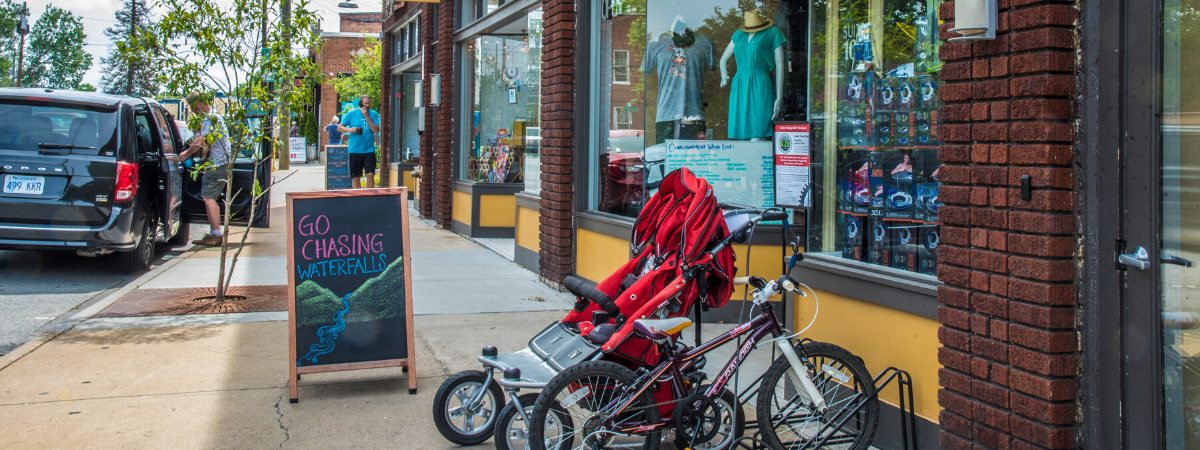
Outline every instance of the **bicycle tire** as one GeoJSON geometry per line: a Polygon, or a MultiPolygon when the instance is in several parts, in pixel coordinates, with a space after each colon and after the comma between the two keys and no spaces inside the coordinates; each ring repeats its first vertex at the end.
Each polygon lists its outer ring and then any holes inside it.
{"type": "MultiPolygon", "coordinates": [[[[562,436],[551,437],[551,441],[567,442],[568,446],[556,445],[551,450],[572,450],[576,448],[591,448],[596,436],[604,437],[603,431],[589,424],[599,420],[599,415],[591,410],[613,403],[619,394],[619,389],[636,382],[633,372],[618,364],[607,361],[587,361],[571,367],[554,377],[541,392],[535,405],[529,428],[529,449],[534,450],[546,450],[545,428],[546,419],[553,407],[567,433],[562,436]],[[597,397],[594,392],[606,393],[597,397]],[[572,444],[579,446],[565,448],[572,444]]],[[[653,407],[640,410],[626,417],[649,423],[658,423],[660,419],[658,408],[653,407]]],[[[645,435],[642,450],[658,450],[661,433],[656,431],[645,435]]],[[[654,398],[648,390],[643,392],[631,407],[636,407],[655,404],[654,398]]],[[[635,444],[641,440],[640,435],[622,436],[624,444],[635,444]]],[[[609,442],[599,446],[605,447],[613,443],[609,442]]]]}
{"type": "Polygon", "coordinates": [[[809,375],[825,399],[828,410],[824,415],[812,408],[801,406],[791,409],[801,397],[790,379],[784,378],[792,366],[782,356],[772,363],[757,393],[756,410],[762,438],[772,449],[788,449],[805,447],[829,435],[824,448],[854,450],[869,449],[878,425],[879,407],[878,398],[873,395],[875,389],[873,380],[861,359],[843,348],[827,343],[812,342],[796,346],[797,355],[811,363],[816,372],[809,368],[809,375]],[[825,424],[840,416],[843,411],[852,408],[864,400],[866,404],[857,412],[853,414],[842,429],[817,435],[825,424]],[[787,402],[781,409],[776,394],[781,392],[787,402]],[[782,440],[778,432],[781,428],[789,431],[782,440]],[[791,412],[780,413],[780,409],[791,412]]]}

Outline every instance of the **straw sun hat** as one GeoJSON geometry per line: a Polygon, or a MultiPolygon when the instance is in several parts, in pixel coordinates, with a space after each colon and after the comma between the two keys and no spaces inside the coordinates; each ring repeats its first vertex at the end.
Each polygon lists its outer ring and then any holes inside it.
{"type": "Polygon", "coordinates": [[[750,33],[764,30],[774,25],[773,19],[764,19],[761,17],[760,10],[756,8],[757,9],[748,10],[744,12],[744,23],[739,29],[744,32],[750,33]]]}

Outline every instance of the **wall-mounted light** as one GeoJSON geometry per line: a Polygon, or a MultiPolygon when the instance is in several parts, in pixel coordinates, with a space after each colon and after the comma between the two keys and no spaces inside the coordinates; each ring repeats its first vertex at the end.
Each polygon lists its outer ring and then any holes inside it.
{"type": "Polygon", "coordinates": [[[413,107],[416,108],[421,108],[423,105],[423,100],[424,80],[418,80],[414,82],[415,86],[414,104],[413,107]]]}
{"type": "Polygon", "coordinates": [[[431,94],[429,104],[433,106],[437,106],[440,105],[440,97],[441,83],[440,74],[429,74],[430,82],[430,86],[431,94]]]}
{"type": "Polygon", "coordinates": [[[994,39],[997,26],[997,0],[955,0],[955,27],[948,30],[961,36],[948,39],[950,41],[990,40],[994,39]]]}

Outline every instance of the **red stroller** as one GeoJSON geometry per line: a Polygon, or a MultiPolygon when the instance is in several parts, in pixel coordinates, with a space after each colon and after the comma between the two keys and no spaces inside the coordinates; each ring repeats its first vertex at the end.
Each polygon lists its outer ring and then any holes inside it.
{"type": "MultiPolygon", "coordinates": [[[[652,317],[669,318],[685,316],[691,311],[723,306],[733,292],[734,258],[733,250],[727,246],[718,252],[714,262],[705,265],[707,273],[697,275],[697,281],[669,295],[671,301],[664,307],[657,300],[674,288],[668,284],[686,271],[695,270],[690,264],[730,233],[709,183],[683,168],[668,174],[635,222],[631,243],[633,258],[594,287],[583,280],[568,276],[563,285],[578,298],[574,308],[564,319],[551,325],[531,339],[527,348],[514,353],[499,354],[496,348],[488,345],[477,359],[484,365],[484,371],[463,371],[447,379],[436,393],[433,409],[435,424],[444,437],[458,445],[478,445],[494,435],[497,449],[523,448],[525,436],[510,423],[519,419],[526,424],[537,393],[518,395],[520,388],[541,389],[558,373],[585,360],[605,359],[633,369],[653,366],[660,361],[657,347],[642,337],[631,335],[631,327],[624,326],[627,320],[652,317]],[[493,376],[498,369],[503,376],[493,376]]],[[[702,360],[685,369],[685,373],[698,375],[704,364],[702,360]]],[[[672,404],[659,405],[660,414],[671,414],[672,404]]],[[[661,401],[670,400],[670,389],[660,389],[661,401]]],[[[736,399],[729,404],[737,407],[736,399]]]]}

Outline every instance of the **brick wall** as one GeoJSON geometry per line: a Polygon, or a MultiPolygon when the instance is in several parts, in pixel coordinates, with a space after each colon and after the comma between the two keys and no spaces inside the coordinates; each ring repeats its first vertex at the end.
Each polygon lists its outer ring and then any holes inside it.
{"type": "Polygon", "coordinates": [[[380,39],[381,51],[381,64],[379,70],[381,70],[381,104],[379,105],[380,123],[379,143],[381,149],[377,172],[379,174],[381,186],[387,187],[390,181],[389,152],[392,133],[398,130],[392,130],[392,110],[395,106],[396,99],[393,93],[393,81],[390,69],[393,64],[394,46],[395,37],[389,33],[383,33],[380,39]]]}
{"type": "Polygon", "coordinates": [[[559,285],[565,277],[572,274],[573,260],[573,240],[572,217],[574,209],[573,199],[575,192],[573,131],[575,100],[575,42],[577,7],[575,0],[543,0],[543,53],[542,60],[541,155],[540,229],[541,248],[539,253],[541,278],[552,286],[559,285]]]}
{"type": "Polygon", "coordinates": [[[344,32],[367,33],[379,33],[382,29],[381,20],[382,16],[380,12],[368,12],[366,13],[343,13],[339,14],[339,31],[344,32]]]}
{"type": "Polygon", "coordinates": [[[351,64],[352,53],[363,48],[365,39],[361,38],[349,37],[327,37],[323,37],[323,46],[321,50],[316,56],[316,62],[321,68],[322,75],[325,80],[320,86],[320,105],[319,118],[321,130],[320,135],[320,144],[322,151],[327,142],[327,135],[323,129],[339,111],[338,96],[330,80],[337,77],[339,73],[348,73],[354,70],[351,64]]]}
{"type": "MultiPolygon", "coordinates": [[[[433,115],[428,113],[428,107],[426,111],[424,129],[419,140],[420,152],[418,159],[424,175],[419,181],[420,198],[419,203],[419,210],[422,217],[433,218],[433,189],[434,185],[433,158],[433,148],[431,138],[434,121],[433,115]]],[[[421,32],[419,36],[422,52],[431,52],[432,43],[436,40],[436,35],[428,31],[436,29],[433,25],[434,19],[432,10],[439,5],[422,3],[421,6],[422,10],[419,28],[421,32]]],[[[426,53],[426,57],[422,61],[423,67],[422,72],[426,74],[433,72],[434,60],[431,53],[426,53]]],[[[422,94],[426,105],[430,99],[431,88],[426,77],[422,94]]]]}
{"type": "MultiPolygon", "coordinates": [[[[950,449],[1057,449],[1077,447],[1078,346],[1076,333],[1078,258],[1076,183],[1073,165],[1076,26],[1077,12],[1073,2],[1033,0],[998,0],[1000,11],[996,40],[946,44],[939,53],[946,64],[942,72],[942,132],[940,198],[944,203],[938,278],[946,284],[939,291],[940,386],[940,447],[950,449]],[[1019,184],[1022,175],[1030,175],[1033,189],[1030,201],[1021,200],[1019,184]]],[[[943,39],[952,37],[954,2],[947,2],[941,6],[943,39]]]]}
{"type": "MultiPolygon", "coordinates": [[[[436,111],[438,127],[436,131],[436,162],[434,219],[442,227],[448,229],[451,225],[451,199],[452,183],[455,178],[454,165],[455,160],[453,126],[455,115],[453,98],[455,80],[453,74],[453,37],[455,6],[455,0],[442,0],[437,6],[437,32],[439,44],[436,48],[437,72],[441,77],[440,105],[436,111]]],[[[426,60],[433,59],[427,55],[426,60]]],[[[428,3],[427,8],[433,5],[428,3]]]]}

